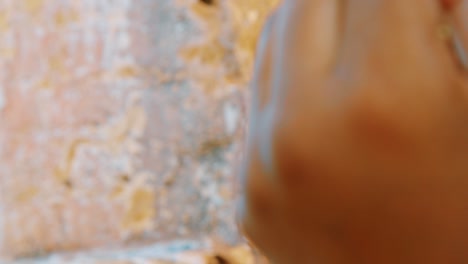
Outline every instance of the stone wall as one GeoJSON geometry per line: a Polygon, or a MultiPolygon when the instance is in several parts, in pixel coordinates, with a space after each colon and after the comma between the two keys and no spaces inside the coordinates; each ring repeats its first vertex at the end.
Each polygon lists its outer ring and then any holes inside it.
{"type": "Polygon", "coordinates": [[[248,93],[247,84],[250,77],[255,44],[262,22],[277,0],[222,0],[216,1],[166,0],[0,0],[0,140],[0,256],[33,256],[58,251],[114,246],[169,240],[179,238],[214,238],[233,244],[239,241],[233,217],[235,195],[235,170],[242,144],[248,93]]]}

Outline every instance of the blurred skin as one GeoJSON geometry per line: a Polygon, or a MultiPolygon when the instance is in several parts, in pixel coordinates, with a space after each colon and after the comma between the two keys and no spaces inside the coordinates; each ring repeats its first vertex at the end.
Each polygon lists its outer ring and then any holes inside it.
{"type": "Polygon", "coordinates": [[[239,208],[239,220],[248,238],[276,264],[316,263],[321,264],[378,264],[413,263],[435,264],[468,263],[468,72],[462,70],[447,41],[442,38],[438,30],[448,13],[468,51],[468,0],[459,2],[427,0],[286,0],[268,22],[260,41],[253,85],[254,92],[246,160],[242,177],[245,192],[239,208]]]}

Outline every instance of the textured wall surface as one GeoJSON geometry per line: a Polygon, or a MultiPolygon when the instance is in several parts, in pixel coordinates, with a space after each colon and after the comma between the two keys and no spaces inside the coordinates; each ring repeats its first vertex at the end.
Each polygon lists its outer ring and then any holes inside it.
{"type": "Polygon", "coordinates": [[[221,0],[217,1],[165,0],[0,0],[0,151],[0,255],[5,257],[42,255],[51,252],[162,241],[183,238],[201,239],[210,237],[234,244],[240,240],[233,219],[235,170],[242,144],[242,135],[245,125],[245,103],[248,96],[247,83],[250,77],[255,43],[265,17],[277,0],[221,0]]]}

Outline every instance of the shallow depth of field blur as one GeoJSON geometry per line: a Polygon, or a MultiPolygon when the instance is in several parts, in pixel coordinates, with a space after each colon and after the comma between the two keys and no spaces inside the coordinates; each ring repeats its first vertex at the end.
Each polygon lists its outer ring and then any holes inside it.
{"type": "Polygon", "coordinates": [[[260,263],[236,229],[234,214],[236,173],[241,156],[250,78],[256,41],[264,20],[278,1],[272,0],[0,0],[0,263],[224,263],[239,264],[260,263]]]}

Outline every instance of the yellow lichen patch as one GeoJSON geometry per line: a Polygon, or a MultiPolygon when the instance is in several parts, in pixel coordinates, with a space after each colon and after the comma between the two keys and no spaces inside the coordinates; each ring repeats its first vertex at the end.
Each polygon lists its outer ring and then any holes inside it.
{"type": "Polygon", "coordinates": [[[34,197],[38,195],[39,191],[40,190],[36,187],[31,186],[20,192],[15,198],[16,202],[23,203],[27,202],[34,198],[34,197]]]}
{"type": "Polygon", "coordinates": [[[112,152],[118,152],[123,148],[128,147],[133,150],[139,149],[140,145],[134,142],[136,141],[128,141],[133,140],[144,135],[145,129],[147,125],[147,118],[146,113],[144,109],[141,105],[135,104],[122,114],[123,115],[107,126],[103,127],[104,132],[106,136],[106,146],[109,147],[112,152]]]}
{"type": "Polygon", "coordinates": [[[226,53],[226,49],[218,41],[214,40],[214,41],[199,45],[192,46],[181,50],[180,54],[183,58],[187,60],[191,60],[198,59],[201,63],[206,64],[214,64],[222,62],[223,59],[226,53]]]}
{"type": "Polygon", "coordinates": [[[43,5],[43,0],[24,0],[25,7],[28,12],[32,14],[36,14],[39,12],[43,5]]]}
{"type": "Polygon", "coordinates": [[[121,67],[118,69],[117,70],[117,75],[120,77],[128,78],[137,76],[138,72],[138,70],[135,66],[129,65],[128,65],[121,67]]]}
{"type": "Polygon", "coordinates": [[[111,199],[115,199],[119,197],[124,193],[125,189],[124,185],[123,184],[119,184],[115,186],[111,192],[110,197],[111,199]]]}
{"type": "Polygon", "coordinates": [[[65,14],[61,11],[57,12],[54,16],[55,24],[58,26],[64,26],[67,22],[67,20],[65,14]]]}
{"type": "Polygon", "coordinates": [[[236,36],[235,40],[236,54],[242,67],[244,75],[250,73],[253,62],[257,42],[265,21],[267,17],[278,4],[279,0],[262,0],[258,1],[244,0],[228,0],[227,5],[232,29],[236,36]]]}
{"type": "Polygon", "coordinates": [[[38,88],[43,89],[51,89],[53,87],[52,82],[49,77],[46,76],[46,77],[39,82],[38,87],[38,88]]]}
{"type": "Polygon", "coordinates": [[[56,72],[63,71],[65,67],[64,68],[64,64],[62,56],[58,55],[51,56],[49,59],[49,66],[50,70],[56,72]]]}
{"type": "Polygon", "coordinates": [[[203,44],[192,45],[181,50],[180,54],[183,59],[190,62],[195,62],[210,67],[214,66],[223,69],[222,73],[214,75],[213,74],[205,76],[202,72],[191,72],[195,75],[195,80],[207,91],[212,91],[214,87],[219,87],[220,83],[246,83],[250,77],[253,64],[256,45],[265,20],[268,15],[278,3],[278,0],[260,0],[256,1],[246,0],[227,0],[225,1],[215,1],[211,4],[206,4],[199,1],[191,6],[191,10],[197,17],[203,21],[206,29],[205,40],[203,44]]]}
{"type": "Polygon", "coordinates": [[[59,10],[61,11],[57,11],[53,17],[55,23],[58,27],[62,27],[67,26],[67,25],[78,21],[79,20],[79,16],[77,12],[74,10],[59,10]]]}
{"type": "Polygon", "coordinates": [[[64,166],[60,167],[54,169],[54,175],[57,181],[64,183],[68,182],[70,177],[72,166],[76,156],[76,153],[79,147],[83,144],[91,143],[89,140],[85,139],[77,139],[72,142],[66,152],[64,163],[64,166]]]}
{"type": "Polygon", "coordinates": [[[237,41],[237,47],[242,50],[249,53],[252,57],[253,59],[253,55],[255,51],[258,39],[259,36],[261,31],[261,27],[259,26],[255,26],[257,27],[251,27],[246,30],[241,31],[238,36],[237,41]]]}
{"type": "Polygon", "coordinates": [[[218,10],[219,9],[215,8],[213,7],[218,5],[217,2],[219,1],[213,1],[214,3],[213,5],[209,5],[202,2],[202,1],[198,1],[191,6],[191,11],[196,15],[201,18],[205,19],[209,19],[217,16],[218,10]]]}
{"type": "Polygon", "coordinates": [[[123,220],[123,228],[130,231],[135,232],[140,232],[146,229],[150,226],[155,215],[155,193],[151,188],[139,187],[134,190],[129,197],[128,206],[126,213],[123,220]]]}
{"type": "Polygon", "coordinates": [[[68,178],[69,174],[67,173],[69,172],[64,169],[59,167],[55,167],[53,171],[54,178],[59,182],[65,182],[68,178]]]}
{"type": "Polygon", "coordinates": [[[4,11],[0,11],[0,32],[4,32],[8,30],[9,26],[9,17],[8,12],[4,11]]]}
{"type": "Polygon", "coordinates": [[[13,58],[15,53],[15,49],[13,48],[0,48],[0,57],[6,59],[11,59],[13,58]]]}
{"type": "Polygon", "coordinates": [[[241,246],[234,248],[229,251],[229,254],[233,261],[232,264],[254,264],[255,262],[251,249],[246,246],[241,246]]]}

